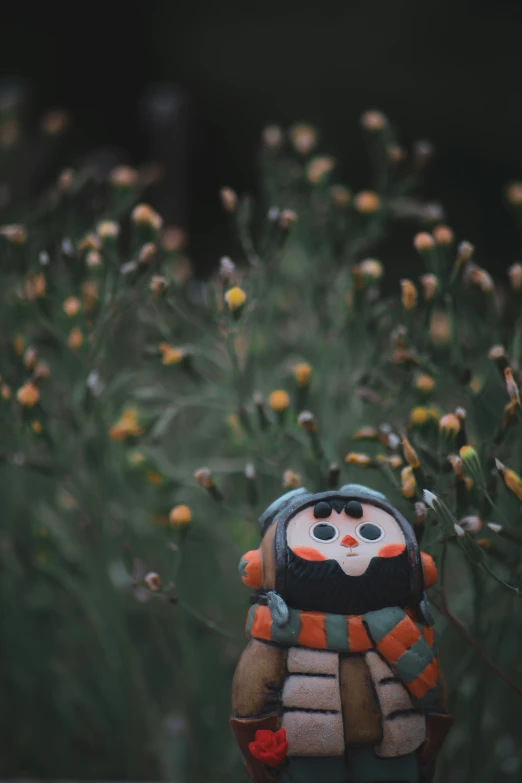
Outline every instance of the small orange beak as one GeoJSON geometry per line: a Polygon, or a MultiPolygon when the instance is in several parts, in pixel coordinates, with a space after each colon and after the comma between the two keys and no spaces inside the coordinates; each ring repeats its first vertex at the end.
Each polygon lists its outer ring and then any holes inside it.
{"type": "Polygon", "coordinates": [[[348,534],[343,537],[343,538],[340,543],[344,546],[352,548],[358,546],[359,542],[352,536],[348,534]]]}

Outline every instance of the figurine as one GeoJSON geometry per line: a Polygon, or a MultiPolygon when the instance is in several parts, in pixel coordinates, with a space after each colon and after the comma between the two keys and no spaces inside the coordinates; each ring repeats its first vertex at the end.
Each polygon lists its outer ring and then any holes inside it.
{"type": "Polygon", "coordinates": [[[246,627],[249,642],[238,663],[233,682],[231,728],[243,756],[248,774],[255,783],[276,781],[298,783],[373,783],[391,781],[414,783],[432,780],[437,753],[450,727],[433,626],[424,590],[435,582],[437,572],[431,556],[420,552],[411,526],[383,495],[360,485],[353,484],[315,495],[302,488],[285,494],[270,506],[260,518],[262,541],[259,549],[245,554],[240,563],[241,580],[254,590],[246,627]]]}

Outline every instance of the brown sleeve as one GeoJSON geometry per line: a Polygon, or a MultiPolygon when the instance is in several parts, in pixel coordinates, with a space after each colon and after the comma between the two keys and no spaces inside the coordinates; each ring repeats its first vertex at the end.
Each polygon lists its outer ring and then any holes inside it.
{"type": "Polygon", "coordinates": [[[280,694],[285,676],[286,649],[260,641],[252,639],[243,652],[236,668],[232,686],[232,713],[235,718],[257,717],[278,712],[280,708],[280,694]]]}

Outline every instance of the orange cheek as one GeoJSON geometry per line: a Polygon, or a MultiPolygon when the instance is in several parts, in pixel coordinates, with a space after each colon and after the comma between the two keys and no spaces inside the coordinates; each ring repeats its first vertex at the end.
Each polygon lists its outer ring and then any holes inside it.
{"type": "Polygon", "coordinates": [[[304,559],[311,561],[323,561],[328,559],[326,556],[316,549],[312,547],[296,547],[292,549],[295,554],[304,559]]]}
{"type": "Polygon", "coordinates": [[[396,543],[392,543],[383,546],[379,549],[377,555],[381,558],[389,558],[397,556],[401,554],[405,549],[405,544],[396,543]]]}

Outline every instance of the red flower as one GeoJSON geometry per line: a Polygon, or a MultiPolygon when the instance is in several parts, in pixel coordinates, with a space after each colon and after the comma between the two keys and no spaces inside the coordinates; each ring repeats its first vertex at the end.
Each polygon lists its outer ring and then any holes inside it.
{"type": "Polygon", "coordinates": [[[276,731],[266,730],[257,730],[254,742],[249,743],[249,750],[253,757],[269,766],[274,767],[278,766],[286,757],[288,750],[288,742],[286,739],[286,731],[283,727],[276,731]]]}

